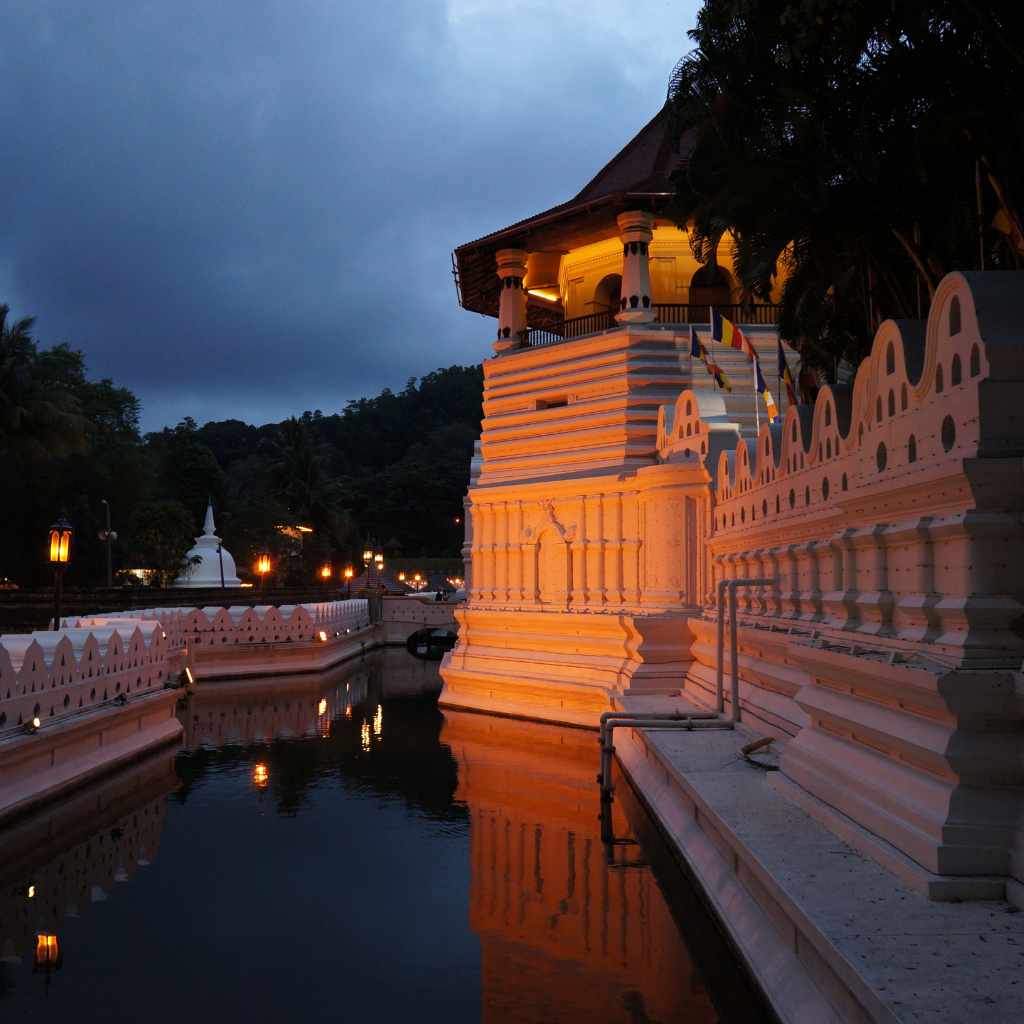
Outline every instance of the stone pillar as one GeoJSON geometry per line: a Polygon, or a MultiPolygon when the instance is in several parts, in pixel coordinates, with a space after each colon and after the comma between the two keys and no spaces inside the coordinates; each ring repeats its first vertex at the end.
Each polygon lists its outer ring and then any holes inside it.
{"type": "Polygon", "coordinates": [[[523,601],[534,606],[538,601],[537,582],[537,547],[535,543],[529,542],[523,542],[520,546],[521,553],[523,601]]]}
{"type": "Polygon", "coordinates": [[[522,501],[516,501],[513,506],[512,519],[512,524],[510,528],[508,549],[510,562],[513,568],[510,578],[510,601],[520,603],[525,600],[524,565],[524,559],[521,544],[523,518],[522,501]]]}
{"type": "Polygon", "coordinates": [[[463,587],[468,599],[472,600],[473,594],[472,575],[473,547],[473,520],[474,512],[471,500],[467,494],[463,499],[463,514],[464,538],[461,552],[463,563],[463,587]]]}
{"type": "Polygon", "coordinates": [[[783,547],[782,598],[783,615],[788,618],[799,618],[801,612],[799,574],[799,554],[800,544],[791,544],[783,547]]]}
{"type": "Polygon", "coordinates": [[[893,596],[889,589],[886,550],[884,534],[889,524],[882,523],[857,530],[852,538],[856,554],[859,621],[858,630],[863,633],[873,635],[891,635],[893,596]]]}
{"type": "Polygon", "coordinates": [[[620,323],[638,323],[654,321],[655,315],[651,294],[649,267],[649,247],[653,234],[654,219],[651,214],[640,211],[631,211],[619,214],[617,221],[623,246],[623,267],[620,309],[615,318],[620,323]]]}
{"type": "Polygon", "coordinates": [[[822,546],[819,542],[812,540],[799,546],[800,556],[804,571],[801,575],[807,586],[801,586],[800,595],[801,612],[800,618],[806,621],[815,622],[822,620],[822,595],[818,557],[822,546]]]}
{"type": "Polygon", "coordinates": [[[494,347],[495,354],[524,346],[527,324],[527,296],[522,284],[526,274],[527,252],[517,249],[503,249],[496,252],[497,273],[501,283],[499,302],[499,316],[498,335],[494,347]]]}

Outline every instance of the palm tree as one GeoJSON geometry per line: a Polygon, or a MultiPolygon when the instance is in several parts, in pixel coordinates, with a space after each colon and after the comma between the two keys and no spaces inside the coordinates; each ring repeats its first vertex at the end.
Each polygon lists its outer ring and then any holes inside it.
{"type": "Polygon", "coordinates": [[[0,456],[13,457],[21,461],[39,461],[87,451],[92,428],[87,418],[81,415],[79,403],[55,382],[46,380],[40,371],[36,344],[31,334],[34,318],[27,317],[8,324],[9,306],[0,304],[0,456]]]}

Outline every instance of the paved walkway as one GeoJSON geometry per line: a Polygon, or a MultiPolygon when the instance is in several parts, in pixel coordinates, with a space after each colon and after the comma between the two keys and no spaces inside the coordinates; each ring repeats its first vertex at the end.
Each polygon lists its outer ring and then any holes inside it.
{"type": "MultiPolygon", "coordinates": [[[[773,773],[748,764],[738,749],[751,738],[740,731],[685,732],[651,729],[627,743],[627,729],[615,737],[621,760],[651,808],[665,819],[665,800],[686,804],[689,822],[697,821],[713,844],[734,885],[737,877],[761,907],[777,934],[791,944],[796,958],[842,1020],[892,1020],[922,1022],[1024,1022],[1024,914],[1002,901],[953,903],[932,901],[903,884],[897,876],[829,830],[772,784],[773,773]]],[[[723,884],[706,854],[680,850],[707,890],[723,884]]],[[[780,1016],[790,1019],[809,1019],[798,1000],[780,1016]]],[[[653,710],[656,700],[628,701],[628,710],[653,710]]],[[[667,829],[681,837],[686,828],[667,829]]]]}

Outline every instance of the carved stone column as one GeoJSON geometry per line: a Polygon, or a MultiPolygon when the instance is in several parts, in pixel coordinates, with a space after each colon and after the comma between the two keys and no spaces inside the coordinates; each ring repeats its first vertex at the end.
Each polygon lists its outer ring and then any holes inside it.
{"type": "Polygon", "coordinates": [[[857,604],[860,620],[858,630],[863,633],[875,635],[887,635],[891,633],[893,598],[888,582],[888,573],[884,533],[888,524],[878,525],[857,530],[852,538],[855,549],[858,574],[858,589],[857,604]]]}
{"type": "Polygon", "coordinates": [[[800,597],[801,611],[800,618],[806,621],[816,622],[822,620],[822,596],[818,558],[822,546],[819,542],[812,540],[799,546],[800,553],[804,566],[803,577],[806,583],[806,587],[801,587],[800,597]]]}
{"type": "Polygon", "coordinates": [[[654,217],[650,214],[639,210],[619,214],[617,221],[623,246],[623,266],[620,309],[615,318],[621,323],[637,323],[654,321],[655,315],[651,294],[649,267],[649,246],[653,236],[654,217]]]}
{"type": "Polygon", "coordinates": [[[499,316],[498,335],[493,349],[497,353],[521,347],[525,342],[525,334],[527,327],[527,296],[523,286],[527,264],[527,252],[517,249],[503,249],[496,252],[497,273],[501,283],[499,302],[499,316]]]}

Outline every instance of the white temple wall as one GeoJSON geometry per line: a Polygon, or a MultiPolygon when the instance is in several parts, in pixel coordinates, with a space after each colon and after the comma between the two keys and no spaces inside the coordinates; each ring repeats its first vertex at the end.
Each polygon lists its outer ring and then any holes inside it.
{"type": "MultiPolygon", "coordinates": [[[[766,575],[777,583],[739,592],[741,700],[747,722],[778,735],[792,735],[782,759],[784,773],[810,793],[889,841],[928,870],[941,874],[1020,874],[1020,818],[1024,795],[1020,737],[1024,708],[1019,685],[1024,646],[1024,475],[1020,456],[1024,453],[1024,347],[1020,342],[1020,274],[950,275],[939,286],[927,325],[883,323],[848,396],[823,388],[813,409],[790,408],[781,424],[707,454],[717,465],[713,532],[703,552],[711,581],[766,575]]],[[[701,418],[693,392],[683,392],[663,418],[658,450],[667,455],[728,436],[701,418]]],[[[715,669],[713,586],[708,589],[708,617],[690,625],[696,639],[685,689],[699,699],[710,699],[715,669]]]]}

